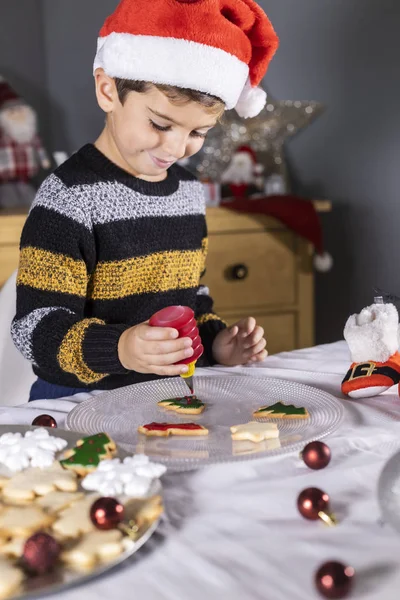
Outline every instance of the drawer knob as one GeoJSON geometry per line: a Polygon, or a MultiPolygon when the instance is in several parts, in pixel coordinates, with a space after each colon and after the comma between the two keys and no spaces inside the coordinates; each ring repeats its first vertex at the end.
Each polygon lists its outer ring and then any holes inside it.
{"type": "Polygon", "coordinates": [[[244,264],[237,264],[230,267],[228,268],[227,273],[227,277],[228,279],[239,280],[243,280],[247,278],[248,274],[248,267],[244,264]]]}

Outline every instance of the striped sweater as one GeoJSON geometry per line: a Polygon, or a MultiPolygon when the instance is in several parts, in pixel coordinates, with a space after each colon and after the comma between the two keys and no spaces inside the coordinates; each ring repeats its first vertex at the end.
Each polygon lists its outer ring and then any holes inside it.
{"type": "Polygon", "coordinates": [[[211,347],[216,334],[226,326],[212,311],[213,304],[206,287],[198,284],[205,265],[207,242],[204,199],[201,184],[181,166],[172,165],[164,182],[148,182],[134,177],[114,164],[89,143],[71,157],[43,182],[34,201],[22,233],[17,288],[17,310],[11,330],[15,346],[32,362],[35,374],[48,382],[67,386],[94,389],[111,389],[158,377],[126,370],[118,359],[118,340],[124,330],[147,319],[158,310],[169,305],[180,304],[190,306],[195,312],[205,350],[204,360],[209,364],[213,362],[211,347]]]}

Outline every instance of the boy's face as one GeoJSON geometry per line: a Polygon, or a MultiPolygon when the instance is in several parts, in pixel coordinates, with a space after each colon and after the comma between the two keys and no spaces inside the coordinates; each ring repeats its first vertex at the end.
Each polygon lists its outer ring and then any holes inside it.
{"type": "Polygon", "coordinates": [[[107,126],[98,141],[99,148],[105,152],[111,160],[135,176],[150,181],[160,181],[166,178],[168,169],[172,164],[185,157],[190,157],[199,151],[203,145],[206,134],[217,123],[217,115],[212,114],[199,104],[192,101],[181,105],[174,104],[161,92],[153,86],[147,93],[128,92],[123,105],[120,103],[114,81],[101,71],[96,74],[96,92],[100,107],[107,113],[107,126]]]}

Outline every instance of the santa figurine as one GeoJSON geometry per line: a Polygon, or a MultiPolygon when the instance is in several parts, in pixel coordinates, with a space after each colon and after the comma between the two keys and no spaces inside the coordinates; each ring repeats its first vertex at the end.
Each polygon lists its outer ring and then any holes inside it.
{"type": "Polygon", "coordinates": [[[222,188],[221,193],[222,197],[232,197],[239,198],[248,197],[255,194],[258,194],[263,191],[263,178],[262,174],[264,167],[258,163],[254,150],[249,146],[243,145],[236,150],[227,169],[222,173],[221,178],[222,188]]]}
{"type": "Polygon", "coordinates": [[[29,206],[34,198],[36,191],[31,181],[37,174],[40,168],[49,169],[51,165],[48,155],[43,146],[37,131],[37,120],[35,111],[24,101],[19,97],[4,78],[0,76],[0,207],[29,206]]]}

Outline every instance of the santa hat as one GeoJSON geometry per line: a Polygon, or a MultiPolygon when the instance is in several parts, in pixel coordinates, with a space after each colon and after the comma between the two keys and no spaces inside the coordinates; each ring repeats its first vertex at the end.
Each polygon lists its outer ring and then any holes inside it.
{"type": "Polygon", "coordinates": [[[6,80],[0,75],[0,111],[1,111],[7,108],[21,103],[23,101],[12,88],[6,80]]]}
{"type": "Polygon", "coordinates": [[[278,38],[266,14],[254,0],[150,0],[121,0],[114,13],[107,18],[99,34],[94,69],[101,67],[111,77],[165,84],[199,91],[218,97],[225,103],[227,109],[235,108],[240,116],[245,118],[257,116],[266,103],[266,93],[258,87],[278,46],[278,38]]]}
{"type": "Polygon", "coordinates": [[[326,272],[330,270],[333,264],[333,260],[330,254],[324,251],[322,231],[320,220],[312,201],[292,195],[279,195],[260,198],[242,199],[237,198],[223,205],[225,207],[242,212],[261,214],[265,214],[274,217],[283,223],[289,228],[312,243],[315,249],[314,265],[316,269],[321,272],[326,272]]]}

